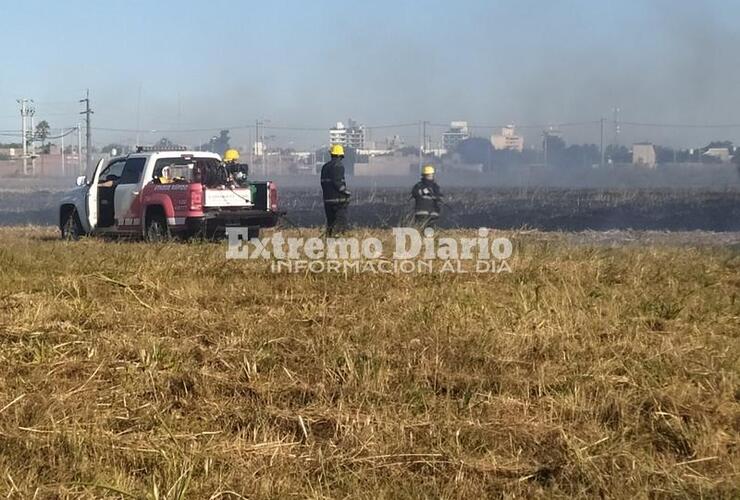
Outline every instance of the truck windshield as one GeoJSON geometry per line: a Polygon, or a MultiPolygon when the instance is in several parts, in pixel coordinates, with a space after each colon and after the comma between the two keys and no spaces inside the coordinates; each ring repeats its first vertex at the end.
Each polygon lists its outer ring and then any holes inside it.
{"type": "Polygon", "coordinates": [[[153,172],[153,178],[159,178],[162,174],[162,170],[166,167],[176,167],[180,166],[185,167],[194,163],[196,171],[202,171],[204,167],[217,167],[220,163],[217,159],[211,158],[187,158],[177,157],[175,158],[162,158],[157,160],[153,172]]]}

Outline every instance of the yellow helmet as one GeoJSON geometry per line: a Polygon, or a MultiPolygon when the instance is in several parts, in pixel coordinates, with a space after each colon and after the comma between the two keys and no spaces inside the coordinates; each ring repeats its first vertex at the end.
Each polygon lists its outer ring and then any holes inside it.
{"type": "Polygon", "coordinates": [[[427,165],[422,168],[422,175],[433,175],[435,174],[435,170],[434,166],[430,165],[427,165]]]}
{"type": "Polygon", "coordinates": [[[336,144],[331,146],[330,152],[331,156],[344,156],[344,149],[342,145],[336,144]]]}
{"type": "Polygon", "coordinates": [[[234,161],[238,161],[240,156],[238,151],[235,149],[230,149],[226,150],[223,156],[223,160],[227,162],[234,161]]]}

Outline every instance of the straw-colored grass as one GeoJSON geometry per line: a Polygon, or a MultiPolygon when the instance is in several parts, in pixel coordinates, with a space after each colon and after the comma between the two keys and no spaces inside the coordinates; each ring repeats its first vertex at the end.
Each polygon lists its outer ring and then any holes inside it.
{"type": "Polygon", "coordinates": [[[731,248],[644,247],[610,248],[568,244],[563,238],[516,234],[511,274],[415,275],[273,275],[265,263],[225,260],[225,244],[150,244],[87,239],[72,243],[58,242],[50,229],[0,229],[0,492],[12,498],[409,498],[555,498],[738,498],[740,494],[740,374],[740,254],[731,248]]]}

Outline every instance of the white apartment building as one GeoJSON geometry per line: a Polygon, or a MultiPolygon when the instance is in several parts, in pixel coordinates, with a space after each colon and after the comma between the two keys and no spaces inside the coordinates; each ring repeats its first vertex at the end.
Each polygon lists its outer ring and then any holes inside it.
{"type": "Polygon", "coordinates": [[[522,152],[524,148],[524,137],[516,135],[514,125],[508,125],[503,128],[500,134],[495,134],[491,136],[491,142],[496,150],[514,150],[522,152]]]}
{"type": "Polygon", "coordinates": [[[365,149],[365,130],[364,126],[358,124],[349,118],[347,125],[341,122],[337,122],[335,126],[329,130],[329,143],[332,145],[340,145],[357,149],[365,149]]]}
{"type": "Polygon", "coordinates": [[[450,123],[450,128],[443,135],[443,148],[448,151],[454,150],[460,142],[470,138],[469,127],[467,121],[454,121],[450,123]]]}

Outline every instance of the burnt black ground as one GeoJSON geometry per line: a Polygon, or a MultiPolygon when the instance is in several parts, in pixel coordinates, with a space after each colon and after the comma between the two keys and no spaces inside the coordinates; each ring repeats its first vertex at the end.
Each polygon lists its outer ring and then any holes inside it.
{"type": "MultiPolygon", "coordinates": [[[[684,231],[699,230],[721,232],[740,231],[740,190],[732,188],[722,189],[617,189],[499,188],[483,187],[479,188],[452,188],[446,190],[448,206],[444,208],[440,227],[488,227],[502,229],[532,228],[547,231],[617,230],[622,229],[684,231]]],[[[369,227],[392,227],[406,222],[412,207],[407,188],[355,188],[349,218],[354,225],[369,227]]],[[[57,225],[57,204],[62,192],[53,190],[25,191],[0,191],[0,225],[57,225]]],[[[300,226],[320,226],[324,221],[322,204],[318,188],[288,188],[280,189],[280,206],[287,211],[290,223],[300,226]]]]}
{"type": "MultiPolygon", "coordinates": [[[[447,190],[448,207],[443,207],[442,227],[488,227],[502,229],[532,228],[547,231],[570,231],[626,229],[684,231],[690,230],[723,231],[740,231],[740,191],[648,190],[633,190],[625,191],[540,189],[532,190],[487,188],[469,189],[447,190]]],[[[406,190],[384,188],[380,190],[359,189],[356,193],[354,202],[350,207],[350,219],[356,225],[374,227],[395,226],[407,219],[412,207],[406,190]]],[[[283,207],[287,209],[291,222],[300,226],[322,225],[321,199],[310,191],[294,191],[285,193],[283,207]]]]}

